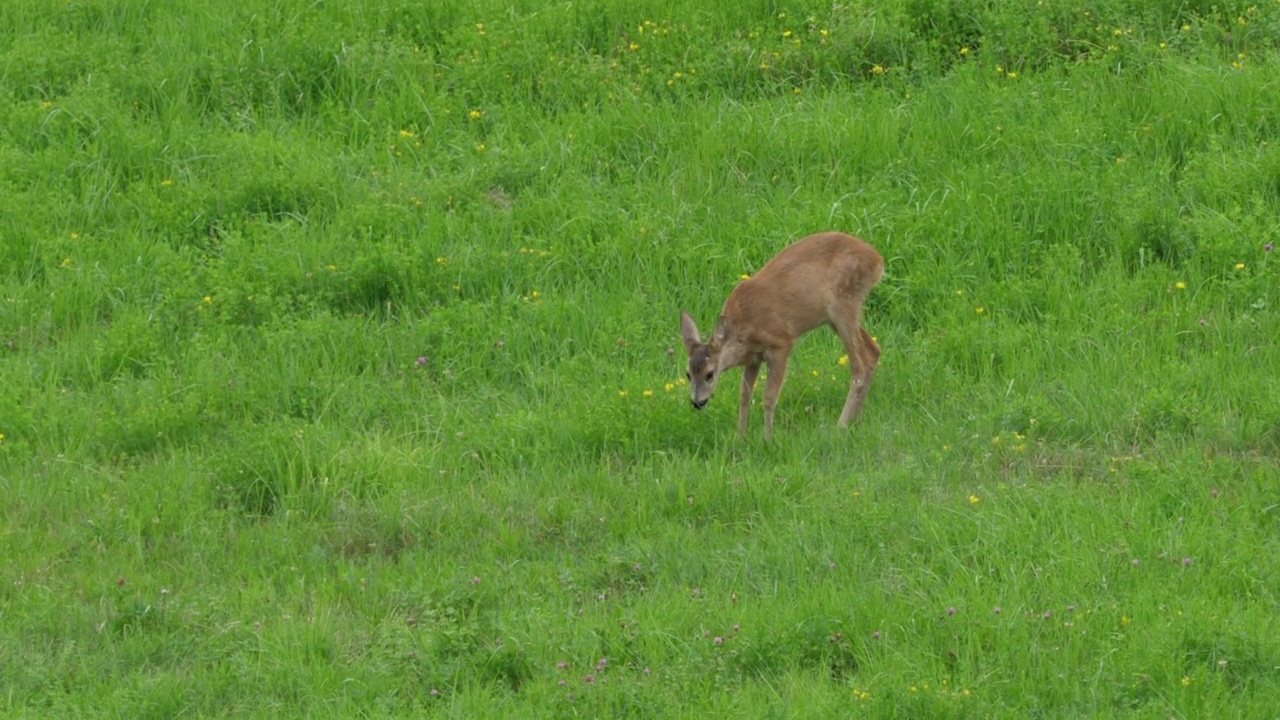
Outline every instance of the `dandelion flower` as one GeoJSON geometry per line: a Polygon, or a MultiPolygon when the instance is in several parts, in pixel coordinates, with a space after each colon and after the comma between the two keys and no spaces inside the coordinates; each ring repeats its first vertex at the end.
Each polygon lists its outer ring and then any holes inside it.
{"type": "Polygon", "coordinates": [[[674,383],[665,383],[664,391],[669,393],[673,391],[676,387],[674,383]]]}
{"type": "Polygon", "coordinates": [[[399,130],[399,137],[403,139],[411,139],[415,137],[415,133],[411,131],[406,129],[399,130]]]}
{"type": "Polygon", "coordinates": [[[624,398],[628,397],[629,394],[627,390],[619,390],[618,394],[620,398],[624,398]]]}
{"type": "Polygon", "coordinates": [[[959,53],[961,55],[968,55],[970,52],[970,48],[966,46],[960,48],[959,53]]]}
{"type": "Polygon", "coordinates": [[[480,119],[484,116],[484,112],[478,109],[474,109],[469,112],[468,116],[470,120],[475,121],[480,119]]]}
{"type": "Polygon", "coordinates": [[[1181,291],[1187,289],[1187,284],[1183,281],[1179,281],[1174,284],[1176,289],[1181,291]]]}
{"type": "Polygon", "coordinates": [[[1246,268],[1246,264],[1242,262],[1241,263],[1237,263],[1235,266],[1235,270],[1240,271],[1245,269],[1246,268]]]}
{"type": "Polygon", "coordinates": [[[877,64],[872,67],[872,73],[876,75],[880,75],[885,74],[886,70],[882,65],[877,64]]]}
{"type": "Polygon", "coordinates": [[[839,366],[847,366],[849,362],[849,358],[848,355],[843,355],[838,361],[839,366]]]}
{"type": "Polygon", "coordinates": [[[1192,678],[1189,676],[1184,676],[1181,680],[1182,686],[1187,687],[1192,686],[1192,678]]]}
{"type": "Polygon", "coordinates": [[[979,315],[985,314],[986,310],[984,306],[979,306],[975,308],[975,313],[979,315]]]}
{"type": "Polygon", "coordinates": [[[977,504],[981,502],[981,500],[978,496],[974,495],[970,495],[968,499],[970,504],[977,504]]]}
{"type": "Polygon", "coordinates": [[[653,392],[651,389],[647,389],[642,392],[643,397],[647,398],[651,398],[653,396],[653,392]]]}

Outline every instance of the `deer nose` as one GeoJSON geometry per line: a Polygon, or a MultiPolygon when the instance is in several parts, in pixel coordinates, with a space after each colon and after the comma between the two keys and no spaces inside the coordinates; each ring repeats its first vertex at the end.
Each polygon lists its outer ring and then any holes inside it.
{"type": "Polygon", "coordinates": [[[698,410],[702,410],[706,405],[709,399],[705,399],[700,401],[695,399],[691,401],[694,408],[698,410]]]}

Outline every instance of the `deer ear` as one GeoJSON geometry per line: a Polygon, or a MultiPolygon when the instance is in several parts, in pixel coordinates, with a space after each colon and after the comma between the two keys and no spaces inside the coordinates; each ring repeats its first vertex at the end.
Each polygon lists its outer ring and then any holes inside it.
{"type": "Polygon", "coordinates": [[[730,326],[729,322],[725,316],[721,315],[718,319],[714,328],[712,342],[718,345],[722,344],[728,337],[730,330],[730,326]]]}
{"type": "Polygon", "coordinates": [[[688,352],[692,352],[693,348],[701,343],[699,332],[693,319],[687,312],[681,312],[681,320],[680,335],[688,352]]]}

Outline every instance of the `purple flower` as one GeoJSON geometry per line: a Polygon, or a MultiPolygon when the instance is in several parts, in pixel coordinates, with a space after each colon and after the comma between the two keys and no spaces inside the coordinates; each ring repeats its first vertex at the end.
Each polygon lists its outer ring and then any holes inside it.
{"type": "Polygon", "coordinates": [[[740,626],[739,624],[735,624],[732,629],[736,633],[740,632],[740,626]]]}
{"type": "Polygon", "coordinates": [[[1183,566],[1188,566],[1192,565],[1193,561],[1194,560],[1190,557],[1184,557],[1182,561],[1183,566]]]}
{"type": "Polygon", "coordinates": [[[1141,565],[1141,559],[1137,558],[1133,558],[1130,563],[1135,567],[1137,567],[1141,565]]]}
{"type": "Polygon", "coordinates": [[[876,630],[877,631],[874,631],[872,635],[873,639],[877,640],[880,639],[881,635],[880,631],[876,630]]]}
{"type": "Polygon", "coordinates": [[[995,606],[993,609],[993,613],[996,614],[1001,614],[1002,612],[1002,607],[1000,606],[995,606]]]}
{"type": "Polygon", "coordinates": [[[568,669],[568,663],[564,661],[561,661],[556,663],[556,669],[562,671],[568,669]]]}
{"type": "Polygon", "coordinates": [[[416,361],[416,365],[420,367],[427,365],[427,358],[424,356],[419,356],[416,361]]]}
{"type": "Polygon", "coordinates": [[[716,636],[713,641],[715,645],[720,646],[718,645],[723,645],[724,641],[724,638],[720,636],[716,636]]]}
{"type": "Polygon", "coordinates": [[[948,615],[952,615],[956,614],[956,608],[953,606],[949,607],[948,606],[947,613],[948,615]]]}
{"type": "Polygon", "coordinates": [[[587,674],[583,679],[584,682],[588,684],[594,684],[595,680],[595,674],[587,674]]]}
{"type": "Polygon", "coordinates": [[[1267,252],[1271,252],[1273,249],[1273,243],[1269,242],[1264,245],[1264,251],[1267,252]]]}

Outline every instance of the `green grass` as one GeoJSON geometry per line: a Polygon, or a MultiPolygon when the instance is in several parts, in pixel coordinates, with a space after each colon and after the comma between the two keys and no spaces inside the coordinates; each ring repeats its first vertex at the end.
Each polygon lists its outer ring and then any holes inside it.
{"type": "Polygon", "coordinates": [[[0,13],[0,207],[0,691],[6,717],[352,716],[549,717],[1271,717],[1280,691],[1280,345],[1280,257],[1269,251],[1280,232],[1280,4],[1052,0],[1026,8],[957,0],[725,2],[170,2],[13,0],[0,13]],[[689,408],[677,329],[681,309],[708,325],[733,285],[798,236],[829,228],[855,233],[882,250],[888,269],[865,314],[885,353],[860,426],[835,430],[848,379],[835,334],[823,330],[801,341],[779,406],[776,442],[764,444],[758,405],[748,438],[736,438],[736,372],[703,414],[689,408]]]}

